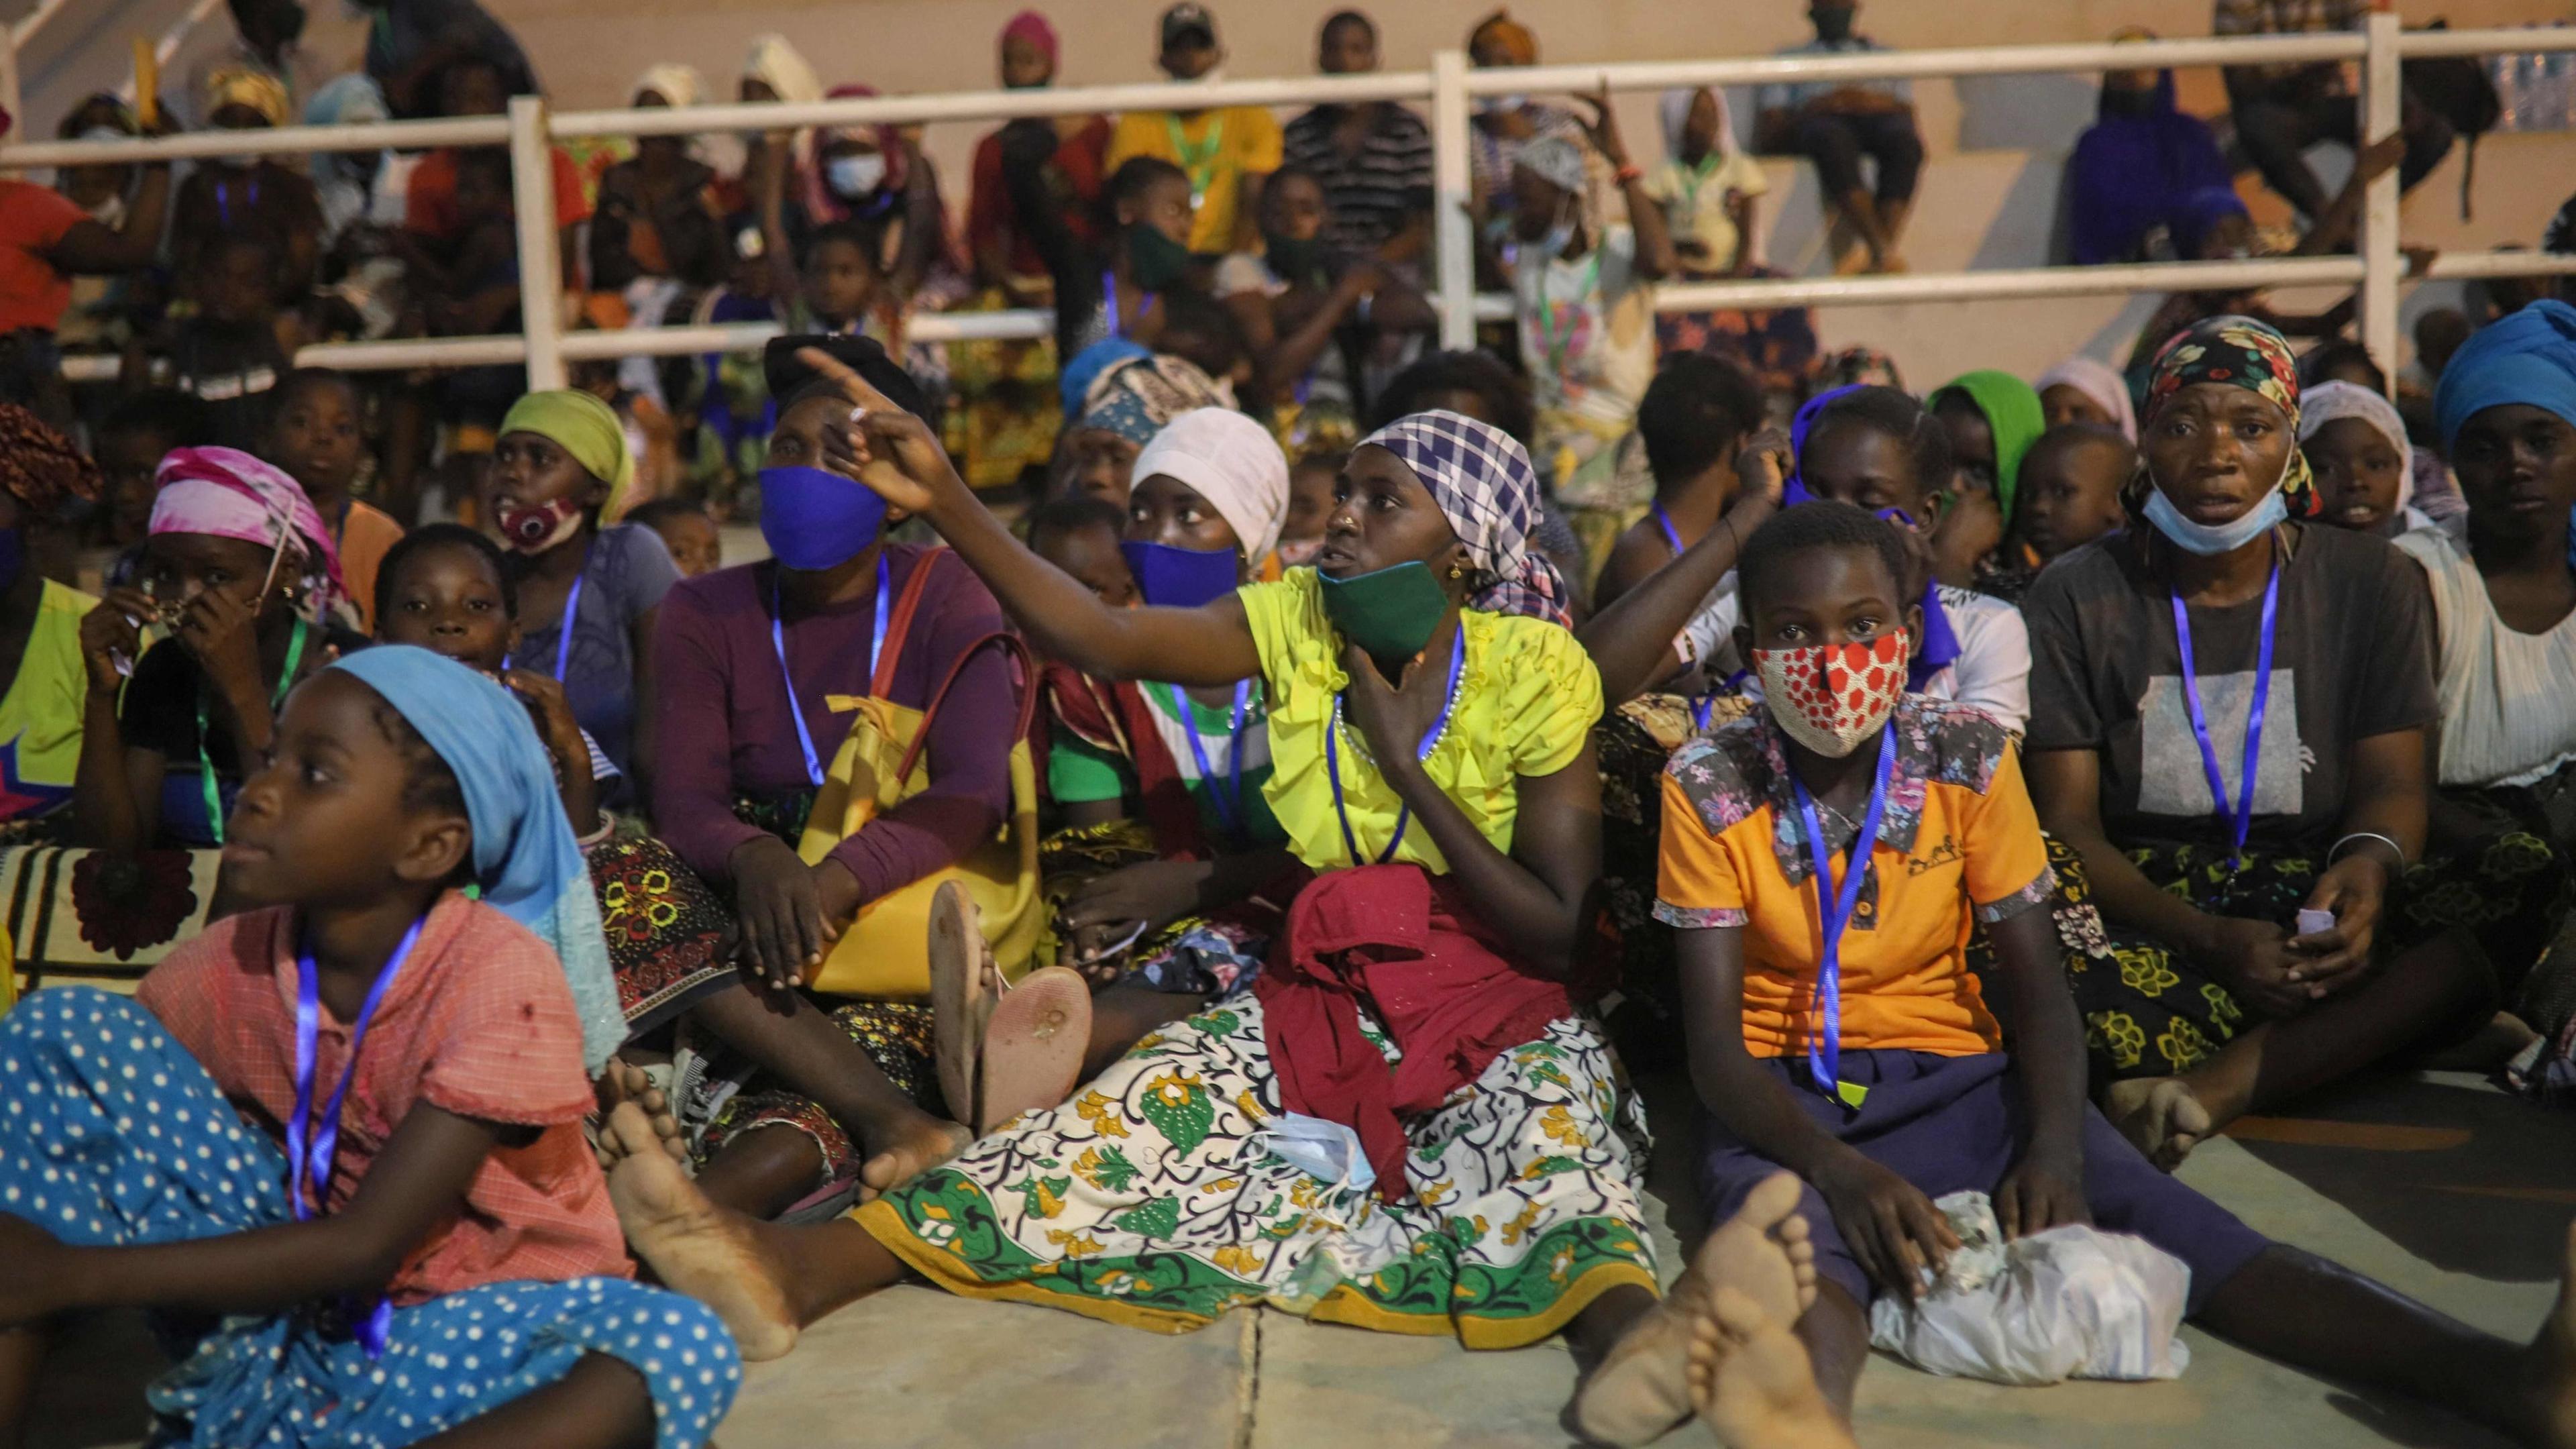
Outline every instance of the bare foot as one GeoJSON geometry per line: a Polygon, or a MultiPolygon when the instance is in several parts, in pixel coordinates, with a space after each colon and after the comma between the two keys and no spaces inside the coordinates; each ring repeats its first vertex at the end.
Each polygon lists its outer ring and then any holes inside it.
{"type": "Polygon", "coordinates": [[[1693,1321],[1705,1314],[1708,1295],[1719,1287],[1746,1295],[1764,1313],[1791,1324],[1815,1301],[1817,1278],[1809,1225],[1798,1210],[1803,1188],[1798,1178],[1784,1170],[1755,1187],[1734,1216],[1711,1232],[1667,1298],[1639,1317],[1580,1388],[1572,1411],[1576,1428],[1590,1441],[1621,1446],[1651,1443],[1689,1417],[1691,1410],[1685,1372],[1693,1321]]]}
{"type": "Polygon", "coordinates": [[[2106,1094],[2102,1110],[2111,1123],[2157,1167],[2171,1173],[2213,1129],[2211,1114],[2182,1077],[2129,1080],[2113,1084],[2106,1094]]]}
{"type": "Polygon", "coordinates": [[[610,1195],[632,1250],[667,1286],[712,1308],[732,1333],[745,1362],[781,1358],[793,1348],[798,1335],[782,1268],[763,1251],[750,1219],[715,1206],[656,1145],[655,1131],[646,1115],[632,1102],[616,1106],[602,1132],[603,1141],[616,1139],[617,1161],[608,1178],[610,1195]]]}
{"type": "Polygon", "coordinates": [[[613,1056],[596,1084],[602,1127],[593,1142],[603,1170],[611,1169],[623,1154],[604,1125],[620,1103],[632,1102],[644,1112],[661,1149],[685,1168],[690,1158],[680,1123],[665,1094],[653,1086],[645,1070],[613,1056]]]}
{"type": "Polygon", "coordinates": [[[1686,1371],[1690,1402],[1717,1441],[1731,1449],[1851,1449],[1855,1441],[1833,1412],[1816,1383],[1809,1354],[1793,1330],[1793,1322],[1768,1315],[1750,1295],[1720,1285],[1693,1324],[1686,1371]]]}
{"type": "Polygon", "coordinates": [[[912,1112],[879,1141],[871,1139],[868,1145],[875,1149],[860,1165],[861,1198],[869,1201],[956,1157],[974,1141],[973,1134],[962,1124],[940,1120],[922,1112],[912,1112]]]}

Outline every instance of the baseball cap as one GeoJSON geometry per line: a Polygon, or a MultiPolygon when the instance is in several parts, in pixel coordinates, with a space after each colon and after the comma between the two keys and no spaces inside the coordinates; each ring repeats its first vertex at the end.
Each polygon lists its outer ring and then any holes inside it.
{"type": "Polygon", "coordinates": [[[1216,39],[1216,26],[1212,15],[1206,7],[1195,0],[1182,0],[1165,10],[1160,22],[1161,45],[1167,49],[1194,33],[1203,37],[1206,43],[1213,44],[1216,39]]]}

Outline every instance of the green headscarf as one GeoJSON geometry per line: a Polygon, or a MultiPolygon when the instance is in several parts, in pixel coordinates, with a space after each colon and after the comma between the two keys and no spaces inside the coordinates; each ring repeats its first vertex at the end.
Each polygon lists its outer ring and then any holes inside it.
{"type": "Polygon", "coordinates": [[[621,423],[615,411],[593,394],[575,389],[528,393],[511,407],[500,425],[500,435],[522,430],[546,437],[565,449],[589,474],[608,483],[608,495],[600,514],[603,527],[622,519],[637,469],[621,423]]]}
{"type": "Polygon", "coordinates": [[[1927,408],[1937,409],[1950,393],[1959,393],[1973,403],[1985,418],[1992,434],[1996,461],[1997,499],[2005,519],[2012,518],[2022,457],[2046,430],[2045,414],[2037,391],[2017,376],[2002,371],[1989,369],[1966,373],[1933,392],[1926,402],[1927,408]]]}

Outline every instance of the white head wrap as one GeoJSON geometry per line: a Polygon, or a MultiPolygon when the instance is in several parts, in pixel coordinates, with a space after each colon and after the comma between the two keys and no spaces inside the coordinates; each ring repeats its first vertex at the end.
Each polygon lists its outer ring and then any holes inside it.
{"type": "Polygon", "coordinates": [[[1677,87],[1663,92],[1659,104],[1668,157],[1677,161],[1682,157],[1689,114],[1699,93],[1705,89],[1715,101],[1717,116],[1714,155],[1728,158],[1738,153],[1739,144],[1733,130],[1730,104],[1723,87],[1677,87]]]}
{"type": "Polygon", "coordinates": [[[705,99],[705,84],[699,72],[687,64],[664,62],[650,66],[638,77],[630,91],[630,97],[648,92],[659,95],[674,109],[699,105],[705,99]]]}
{"type": "Polygon", "coordinates": [[[2406,511],[2414,493],[2413,447],[2399,413],[2384,396],[2366,387],[2334,380],[2301,390],[2299,436],[2302,446],[2330,421],[2355,418],[2368,422],[2386,438],[2402,462],[2395,510],[2406,511]]]}
{"type": "Polygon", "coordinates": [[[2063,361],[2044,372],[2033,384],[2034,390],[2043,393],[2051,387],[2062,385],[2075,388],[2111,414],[2114,424],[2134,444],[2138,439],[2138,428],[2134,405],[2125,380],[2120,373],[2106,364],[2089,357],[2077,356],[2063,361]]]}
{"type": "Polygon", "coordinates": [[[1249,563],[1257,567],[1277,546],[1290,494],[1289,464],[1269,430],[1244,414],[1223,408],[1203,407],[1177,415],[1144,446],[1134,464],[1133,477],[1140,481],[1157,474],[1170,476],[1203,496],[1233,530],[1249,563]]]}

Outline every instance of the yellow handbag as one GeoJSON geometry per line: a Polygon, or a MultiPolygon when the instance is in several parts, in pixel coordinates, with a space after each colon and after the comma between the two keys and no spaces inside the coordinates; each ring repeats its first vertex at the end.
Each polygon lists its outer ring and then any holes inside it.
{"type": "Polygon", "coordinates": [[[1037,789],[1029,734],[1036,694],[1034,662],[1023,640],[998,631],[968,645],[919,711],[893,704],[887,695],[924,583],[947,551],[928,553],[914,571],[891,618],[867,696],[828,696],[831,711],[856,715],[814,803],[799,843],[799,857],[813,865],[875,818],[930,785],[924,755],[931,727],[970,660],[987,647],[1000,648],[1019,662],[1023,684],[1009,761],[1011,809],[1000,830],[959,862],[866,904],[837,940],[811,985],[822,994],[926,1000],[930,992],[928,942],[931,902],[941,883],[958,880],[978,907],[982,929],[1005,976],[1015,980],[1029,968],[1047,916],[1039,887],[1037,789]]]}

